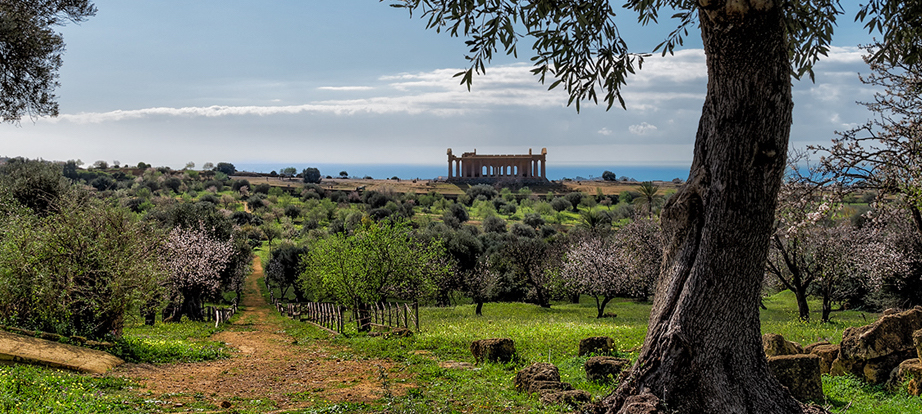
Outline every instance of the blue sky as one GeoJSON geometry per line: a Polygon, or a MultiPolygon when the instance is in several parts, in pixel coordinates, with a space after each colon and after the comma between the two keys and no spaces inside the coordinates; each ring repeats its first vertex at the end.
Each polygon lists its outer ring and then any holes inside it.
{"type": "MultiPolygon", "coordinates": [[[[0,124],[0,155],[63,160],[142,162],[179,168],[189,162],[297,165],[368,164],[445,165],[447,147],[458,153],[476,149],[481,153],[522,153],[547,146],[549,166],[610,165],[614,168],[629,166],[686,166],[691,163],[693,141],[707,82],[699,35],[692,31],[684,49],[671,56],[650,58],[624,90],[627,110],[586,105],[578,115],[562,91],[548,91],[529,72],[525,40],[518,59],[499,57],[469,92],[451,76],[465,67],[463,40],[425,30],[424,21],[374,0],[306,1],[196,0],[96,1],[98,15],[82,24],[63,27],[67,47],[58,90],[61,116],[55,119],[25,119],[18,125],[0,124]]],[[[816,67],[816,82],[794,81],[795,108],[792,145],[827,144],[835,131],[866,121],[868,114],[853,102],[870,99],[874,91],[859,83],[857,73],[868,73],[856,45],[870,41],[870,35],[851,19],[855,10],[847,9],[840,22],[833,52],[816,67]]],[[[629,11],[619,13],[622,30],[635,52],[649,51],[673,26],[665,18],[658,27],[637,27],[629,11]]]]}

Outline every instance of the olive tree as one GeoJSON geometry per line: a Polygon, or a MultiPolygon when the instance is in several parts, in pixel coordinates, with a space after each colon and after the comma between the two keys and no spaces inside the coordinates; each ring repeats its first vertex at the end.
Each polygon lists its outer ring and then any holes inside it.
{"type": "MultiPolygon", "coordinates": [[[[666,239],[663,261],[645,343],[628,378],[602,405],[610,412],[658,408],[668,401],[669,409],[678,412],[794,413],[804,411],[769,371],[760,340],[758,309],[763,267],[773,226],[776,198],[784,172],[793,108],[791,76],[811,75],[813,63],[828,51],[840,6],[837,0],[775,2],[762,0],[629,0],[622,5],[637,14],[640,24],[658,23],[660,10],[674,11],[679,26],[658,47],[665,55],[681,44],[689,29],[700,29],[708,73],[707,91],[696,137],[692,166],[686,183],[664,206],[661,217],[666,239]]],[[[518,54],[518,40],[527,34],[533,42],[532,70],[542,81],[554,79],[549,88],[564,87],[578,110],[582,101],[625,104],[620,91],[630,74],[640,67],[644,55],[630,51],[615,22],[612,1],[600,0],[574,2],[502,0],[487,2],[447,0],[402,0],[393,4],[423,15],[429,28],[466,38],[471,66],[458,75],[467,86],[501,48],[508,54],[518,54]]],[[[858,17],[883,34],[884,47],[875,59],[918,62],[922,8],[918,1],[873,0],[860,7],[858,17]]]]}
{"type": "Polygon", "coordinates": [[[19,0],[0,2],[0,78],[0,118],[4,122],[17,122],[24,116],[58,116],[58,106],[54,92],[58,84],[57,79],[65,46],[62,35],[55,31],[55,27],[71,22],[81,22],[95,15],[96,9],[90,0],[19,0]]]}
{"type": "Polygon", "coordinates": [[[143,305],[161,297],[164,272],[158,253],[162,240],[160,232],[135,217],[131,212],[74,192],[56,202],[55,213],[41,218],[0,192],[0,324],[97,339],[112,335],[119,336],[127,319],[137,314],[143,305]]]}

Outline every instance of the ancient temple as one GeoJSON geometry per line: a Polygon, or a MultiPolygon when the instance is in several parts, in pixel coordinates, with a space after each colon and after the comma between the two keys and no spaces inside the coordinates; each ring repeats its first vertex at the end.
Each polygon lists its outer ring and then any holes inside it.
{"type": "Polygon", "coordinates": [[[506,178],[517,179],[525,181],[546,181],[546,148],[542,148],[541,154],[533,154],[530,148],[528,155],[485,155],[476,153],[476,149],[472,152],[465,152],[460,157],[454,156],[450,147],[447,151],[448,159],[448,181],[491,181],[506,178]]]}

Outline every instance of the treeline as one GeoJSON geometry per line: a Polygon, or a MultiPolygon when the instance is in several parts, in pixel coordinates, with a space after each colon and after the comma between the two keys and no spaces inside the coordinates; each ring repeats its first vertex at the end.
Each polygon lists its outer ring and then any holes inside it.
{"type": "Polygon", "coordinates": [[[15,158],[0,166],[0,296],[0,324],[97,339],[119,335],[126,321],[144,314],[151,320],[151,316],[169,309],[163,318],[177,321],[184,316],[193,320],[202,320],[201,308],[204,301],[225,302],[225,293],[240,293],[244,277],[248,273],[252,248],[229,218],[208,202],[185,203],[173,197],[173,180],[198,186],[209,185],[207,181],[185,180],[149,167],[130,177],[123,171],[108,174],[68,170],[71,165],[15,158]],[[115,179],[118,190],[96,185],[107,179],[115,179]]]}

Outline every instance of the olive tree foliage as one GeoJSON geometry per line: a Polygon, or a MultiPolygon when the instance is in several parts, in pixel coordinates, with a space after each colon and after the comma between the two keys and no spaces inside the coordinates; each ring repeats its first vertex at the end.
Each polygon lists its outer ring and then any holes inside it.
{"type": "Polygon", "coordinates": [[[30,209],[21,207],[3,189],[0,193],[0,324],[96,339],[101,339],[111,335],[119,336],[126,321],[148,302],[162,297],[162,284],[165,274],[158,252],[162,242],[161,233],[126,210],[75,192],[57,200],[52,210],[57,213],[42,216],[36,215],[30,209]]]}
{"type": "Polygon", "coordinates": [[[0,186],[7,192],[20,204],[28,208],[37,215],[44,216],[53,213],[55,208],[59,207],[58,200],[71,191],[72,182],[62,175],[62,167],[47,161],[39,160],[32,160],[19,157],[10,159],[4,164],[0,166],[0,186]]]}
{"type": "Polygon", "coordinates": [[[179,304],[179,308],[174,311],[173,320],[177,321],[183,314],[192,320],[203,320],[201,309],[205,297],[217,293],[221,287],[221,274],[228,265],[234,252],[234,244],[228,240],[218,240],[202,226],[198,228],[175,227],[169,233],[163,247],[164,266],[168,274],[167,284],[172,304],[179,304]]]}
{"type": "Polygon", "coordinates": [[[65,47],[63,36],[54,29],[69,22],[81,22],[95,15],[96,9],[90,0],[18,0],[0,2],[0,116],[3,122],[19,122],[23,116],[58,116],[58,106],[54,91],[59,85],[57,79],[65,47]]]}
{"type": "Polygon", "coordinates": [[[302,171],[303,182],[307,183],[311,183],[318,184],[322,181],[322,177],[319,169],[313,167],[309,167],[302,171]]]}
{"type": "Polygon", "coordinates": [[[307,253],[307,248],[298,246],[286,242],[272,250],[271,257],[266,267],[266,272],[267,282],[270,286],[279,288],[281,297],[286,297],[288,290],[293,288],[297,303],[305,301],[305,296],[303,288],[303,284],[300,283],[299,279],[304,270],[304,262],[301,257],[307,253]]]}
{"type": "MultiPolygon", "coordinates": [[[[672,11],[676,27],[656,49],[665,55],[681,45],[689,30],[700,30],[708,71],[708,85],[695,142],[693,162],[685,185],[667,201],[661,214],[665,237],[664,259],[643,348],[630,374],[615,393],[600,404],[603,411],[657,409],[665,404],[676,412],[801,413],[802,409],[770,373],[760,339],[758,304],[778,192],[783,178],[793,107],[790,77],[813,76],[812,65],[828,51],[838,15],[843,12],[838,0],[799,0],[782,2],[755,0],[630,0],[621,4],[644,25],[658,23],[660,10],[672,11]]],[[[625,104],[620,91],[631,73],[642,66],[644,54],[629,49],[615,22],[612,1],[594,0],[576,2],[503,0],[480,2],[449,0],[394,0],[392,4],[423,16],[429,28],[466,38],[470,67],[457,75],[468,87],[497,52],[519,55],[518,41],[527,36],[532,46],[533,73],[552,88],[564,87],[577,110],[583,101],[625,104]]],[[[876,56],[880,62],[916,61],[922,34],[917,23],[922,12],[922,1],[873,0],[859,7],[858,17],[882,35],[883,50],[876,56]]]]}
{"type": "Polygon", "coordinates": [[[922,154],[922,67],[920,62],[895,62],[875,59],[885,47],[879,44],[866,47],[867,54],[864,58],[871,70],[871,74],[859,77],[862,83],[879,88],[872,102],[858,102],[874,114],[874,118],[855,128],[839,133],[830,146],[815,146],[809,148],[828,154],[821,158],[821,164],[829,174],[836,176],[842,184],[876,188],[883,194],[901,194],[914,223],[916,232],[922,235],[922,154]]]}
{"type": "Polygon", "coordinates": [[[554,247],[546,241],[536,238],[513,236],[502,241],[495,252],[489,258],[490,271],[496,273],[496,278],[507,277],[512,284],[525,284],[528,288],[527,299],[542,307],[547,308],[551,307],[550,301],[555,290],[561,279],[558,269],[554,266],[557,259],[554,247]]]}

